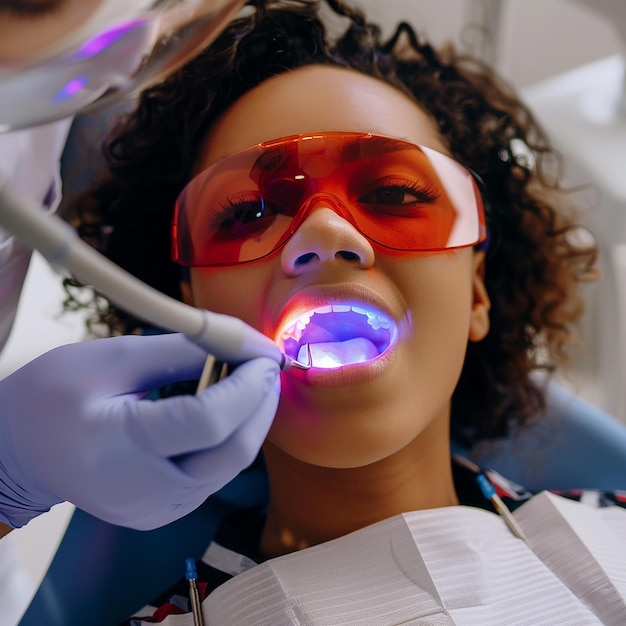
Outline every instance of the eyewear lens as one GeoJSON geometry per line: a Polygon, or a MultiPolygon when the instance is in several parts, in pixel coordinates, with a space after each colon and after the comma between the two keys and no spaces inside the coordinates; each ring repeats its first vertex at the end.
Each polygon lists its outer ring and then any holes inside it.
{"type": "Polygon", "coordinates": [[[312,211],[321,206],[330,208],[349,222],[375,245],[395,251],[437,251],[475,245],[485,240],[486,232],[483,204],[477,185],[471,173],[449,157],[429,148],[369,133],[329,133],[298,135],[260,144],[227,157],[202,172],[187,185],[176,202],[172,236],[174,261],[187,266],[223,266],[258,260],[275,252],[283,245],[312,211]]]}

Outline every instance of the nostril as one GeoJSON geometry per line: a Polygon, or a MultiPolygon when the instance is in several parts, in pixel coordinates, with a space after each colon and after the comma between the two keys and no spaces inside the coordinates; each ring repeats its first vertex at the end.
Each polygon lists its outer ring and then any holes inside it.
{"type": "Polygon", "coordinates": [[[345,260],[350,261],[360,261],[360,257],[357,253],[350,251],[342,250],[336,253],[338,255],[345,260]]]}
{"type": "Polygon", "coordinates": [[[297,266],[299,266],[307,264],[314,259],[317,255],[314,253],[308,253],[301,255],[296,259],[295,264],[297,266]]]}
{"type": "MultiPolygon", "coordinates": [[[[299,255],[295,261],[295,267],[306,265],[318,257],[317,253],[312,252],[299,255]]],[[[360,257],[357,253],[347,250],[341,250],[336,253],[336,256],[350,262],[358,262],[362,259],[360,257]]]]}

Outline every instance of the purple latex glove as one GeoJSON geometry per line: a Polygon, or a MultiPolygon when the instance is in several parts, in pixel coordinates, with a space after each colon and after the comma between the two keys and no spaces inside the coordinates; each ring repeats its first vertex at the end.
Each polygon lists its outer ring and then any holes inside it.
{"type": "Polygon", "coordinates": [[[278,363],[262,357],[239,365],[231,375],[196,396],[186,395],[153,401],[140,399],[140,392],[169,383],[198,378],[207,354],[180,334],[146,336],[125,336],[62,346],[39,357],[0,382],[0,520],[17,528],[64,499],[104,521],[145,531],[170,523],[198,507],[207,497],[221,488],[254,460],[275,415],[279,394],[278,363]]]}

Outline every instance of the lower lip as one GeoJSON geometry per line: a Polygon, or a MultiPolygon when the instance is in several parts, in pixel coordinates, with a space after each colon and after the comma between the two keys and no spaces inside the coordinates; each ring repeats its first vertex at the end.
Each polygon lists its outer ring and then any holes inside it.
{"type": "Polygon", "coordinates": [[[382,374],[390,367],[397,343],[390,346],[379,356],[369,361],[351,364],[329,369],[313,367],[307,370],[303,370],[292,368],[287,372],[289,376],[307,385],[329,387],[347,387],[365,384],[371,382],[382,374]]]}

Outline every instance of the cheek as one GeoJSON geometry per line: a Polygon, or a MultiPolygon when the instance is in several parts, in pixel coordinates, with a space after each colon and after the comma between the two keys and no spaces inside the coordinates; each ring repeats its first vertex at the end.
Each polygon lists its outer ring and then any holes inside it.
{"type": "Polygon", "coordinates": [[[465,266],[451,259],[451,263],[444,266],[447,271],[434,271],[426,273],[417,280],[419,287],[413,292],[409,292],[408,304],[417,325],[414,337],[420,340],[444,340],[449,337],[453,343],[457,343],[460,339],[467,340],[472,304],[472,286],[469,271],[465,266]],[[425,330],[429,332],[419,332],[425,330]]]}
{"type": "Polygon", "coordinates": [[[407,263],[405,271],[397,275],[396,283],[406,298],[406,303],[411,315],[409,332],[399,351],[397,367],[394,372],[394,378],[390,383],[394,390],[391,403],[400,420],[410,428],[413,423],[419,428],[437,416],[447,414],[450,400],[459,380],[467,349],[473,298],[471,257],[465,254],[449,253],[436,255],[407,263]]]}
{"type": "Polygon", "coordinates": [[[408,305],[413,317],[413,331],[407,343],[413,354],[408,355],[411,372],[424,374],[416,379],[430,380],[436,372],[447,388],[455,386],[461,370],[467,346],[472,307],[472,269],[466,255],[455,253],[448,253],[426,258],[409,273],[413,278],[403,283],[408,305]],[[427,370],[431,370],[431,375],[427,375],[427,370]],[[415,287],[409,288],[412,281],[415,287]]]}

